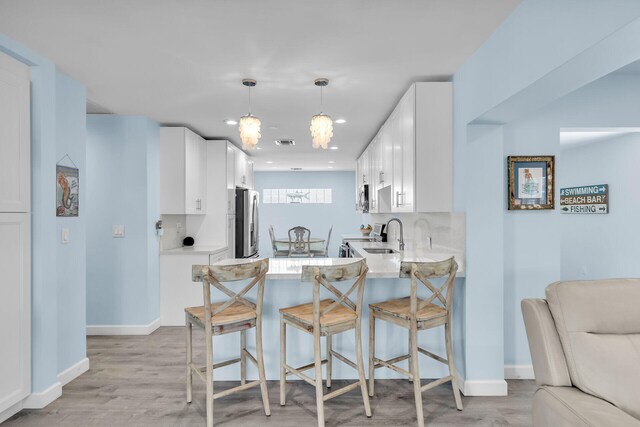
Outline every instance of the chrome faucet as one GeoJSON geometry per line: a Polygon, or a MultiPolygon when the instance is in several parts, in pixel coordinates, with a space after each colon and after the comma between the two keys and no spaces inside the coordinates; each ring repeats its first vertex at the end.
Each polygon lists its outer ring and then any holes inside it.
{"type": "Polygon", "coordinates": [[[405,246],[403,235],[403,225],[400,219],[398,218],[392,218],[387,222],[386,229],[388,230],[391,222],[395,221],[399,224],[400,230],[400,238],[398,239],[399,245],[399,250],[404,252],[405,246]]]}

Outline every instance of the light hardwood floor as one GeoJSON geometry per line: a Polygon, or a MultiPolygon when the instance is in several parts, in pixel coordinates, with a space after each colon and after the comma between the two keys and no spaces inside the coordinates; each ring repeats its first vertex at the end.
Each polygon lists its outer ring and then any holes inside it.
{"type": "MultiPolygon", "coordinates": [[[[32,426],[200,426],[205,424],[204,383],[194,380],[194,402],[188,405],[185,400],[184,329],[164,327],[149,336],[88,337],[88,354],[92,369],[63,388],[63,396],[42,410],[24,410],[3,424],[3,427],[32,426]]],[[[535,386],[533,381],[509,381],[509,397],[463,397],[464,411],[456,411],[450,385],[444,385],[423,394],[425,421],[428,426],[531,426],[531,401],[535,386]]],[[[272,416],[268,418],[264,416],[259,389],[253,389],[215,401],[215,426],[312,426],[316,424],[315,389],[302,381],[289,382],[286,407],[279,407],[278,381],[269,381],[272,416]]],[[[416,416],[412,384],[405,380],[377,380],[376,385],[376,396],[371,399],[373,418],[367,419],[364,414],[361,394],[356,390],[327,402],[325,408],[326,426],[416,426],[416,416]]],[[[194,339],[194,357],[204,361],[204,339],[194,339]]],[[[216,390],[238,384],[234,383],[216,383],[216,390]]],[[[334,387],[338,387],[344,382],[334,381],[334,387]]]]}

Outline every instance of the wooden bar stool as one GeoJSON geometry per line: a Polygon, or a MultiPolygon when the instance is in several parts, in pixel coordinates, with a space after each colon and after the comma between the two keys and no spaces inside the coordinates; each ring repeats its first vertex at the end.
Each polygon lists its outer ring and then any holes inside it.
{"type": "Polygon", "coordinates": [[[313,282],[313,302],[292,307],[280,309],[281,317],[281,356],[280,405],[286,405],[286,376],[295,375],[315,387],[318,422],[318,426],[324,426],[324,402],[354,389],[360,386],[364,404],[366,416],[371,418],[371,411],[366,388],[366,380],[362,354],[361,327],[362,305],[366,276],[368,269],[364,260],[337,266],[302,266],[302,281],[313,282]],[[314,363],[295,368],[286,364],[286,324],[314,335],[314,363]],[[323,391],[322,376],[322,365],[327,363],[327,388],[331,387],[332,356],[358,371],[359,380],[355,382],[325,395],[323,391]],[[357,361],[355,363],[332,349],[331,339],[332,335],[347,331],[355,328],[356,354],[357,361]],[[354,279],[354,283],[344,294],[330,283],[354,279]],[[333,293],[337,299],[320,299],[321,285],[333,293]],[[325,336],[327,341],[326,358],[321,358],[321,336],[325,336]],[[311,378],[302,372],[314,368],[315,378],[311,378]],[[349,299],[349,295],[357,289],[357,298],[355,303],[349,299]]]}
{"type": "Polygon", "coordinates": [[[420,427],[424,427],[424,420],[421,393],[451,380],[457,410],[463,410],[459,389],[452,348],[451,325],[454,281],[458,266],[453,257],[447,260],[439,262],[401,262],[400,278],[411,277],[411,292],[409,297],[370,304],[369,396],[374,396],[374,369],[385,367],[406,376],[413,382],[418,423],[420,427]],[[399,326],[409,329],[409,354],[386,360],[375,358],[375,319],[384,320],[399,326]],[[417,346],[417,331],[429,329],[445,325],[445,335],[447,360],[417,346]],[[449,369],[449,375],[421,386],[418,359],[418,352],[447,365],[449,369]],[[417,297],[418,282],[424,284],[432,294],[425,301],[417,297]],[[445,282],[439,287],[430,282],[429,279],[439,278],[448,276],[445,282]],[[402,369],[394,364],[409,359],[409,370],[402,369]],[[443,305],[434,304],[435,299],[443,305]]]}
{"type": "Polygon", "coordinates": [[[206,401],[207,427],[213,427],[213,400],[260,385],[265,414],[269,416],[270,412],[263,358],[262,335],[262,312],[265,276],[269,268],[268,258],[255,261],[226,265],[193,265],[192,280],[203,284],[203,306],[185,308],[187,339],[187,403],[192,402],[192,376],[195,372],[206,384],[206,401]],[[241,335],[240,357],[213,364],[213,336],[226,334],[239,331],[241,335]],[[234,364],[241,362],[241,385],[213,394],[213,373],[214,369],[234,364]],[[197,367],[192,360],[192,328],[193,324],[205,330],[206,364],[204,368],[197,367]],[[246,330],[256,327],[256,358],[246,350],[246,330]],[[248,383],[246,381],[246,359],[258,367],[259,379],[248,383]],[[243,289],[236,293],[226,287],[221,283],[252,279],[243,289]],[[211,303],[211,284],[230,298],[223,302],[211,303]],[[253,303],[243,296],[258,284],[257,302],[253,303]]]}

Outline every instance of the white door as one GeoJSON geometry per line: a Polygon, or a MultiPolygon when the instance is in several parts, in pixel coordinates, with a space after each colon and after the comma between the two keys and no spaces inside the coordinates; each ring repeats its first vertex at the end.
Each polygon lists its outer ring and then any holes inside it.
{"type": "Polygon", "coordinates": [[[29,67],[0,52],[0,197],[0,212],[28,212],[30,208],[30,87],[29,67]]]}
{"type": "MultiPolygon", "coordinates": [[[[31,344],[30,321],[30,213],[0,213],[0,344],[0,413],[17,403],[30,394],[30,348],[31,344]]],[[[0,103],[5,100],[0,99],[0,103]]]]}

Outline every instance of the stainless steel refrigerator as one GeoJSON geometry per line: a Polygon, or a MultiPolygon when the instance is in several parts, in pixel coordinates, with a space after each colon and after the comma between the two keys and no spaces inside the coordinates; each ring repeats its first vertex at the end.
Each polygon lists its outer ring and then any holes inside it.
{"type": "Polygon", "coordinates": [[[235,258],[250,258],[258,256],[258,237],[259,233],[258,222],[258,192],[246,189],[237,188],[235,192],[236,213],[235,232],[235,258]]]}

